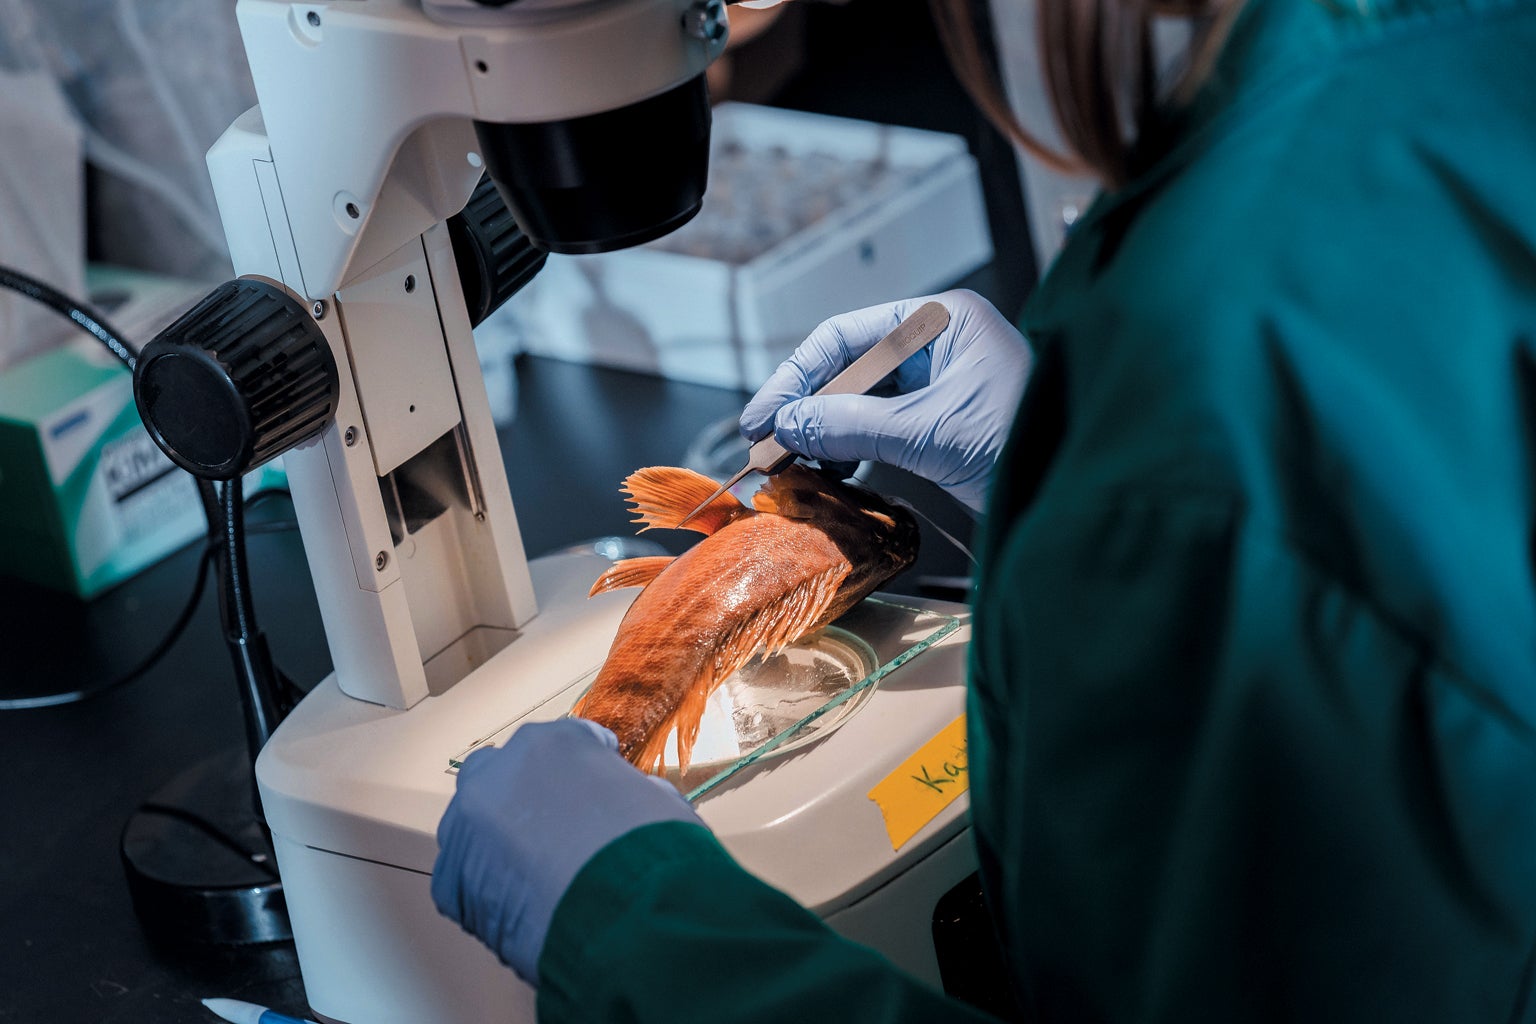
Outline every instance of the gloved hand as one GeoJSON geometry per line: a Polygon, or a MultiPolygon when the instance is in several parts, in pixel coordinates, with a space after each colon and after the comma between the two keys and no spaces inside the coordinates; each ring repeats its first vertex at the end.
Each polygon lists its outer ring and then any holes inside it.
{"type": "Polygon", "coordinates": [[[996,459],[1013,421],[1033,359],[1024,337],[986,300],[970,290],[953,290],[934,296],[897,301],[836,316],[819,325],[758,391],[740,416],[740,432],[753,442],[772,432],[782,446],[807,458],[836,462],[874,460],[904,468],[934,482],[976,512],[982,509],[996,459]],[[897,396],[843,395],[806,398],[888,333],[905,317],[932,298],[949,309],[951,322],[933,343],[907,360],[895,373],[897,396]]]}
{"type": "Polygon", "coordinates": [[[525,981],[538,985],[537,965],[555,908],[579,870],[607,843],[640,825],[669,820],[702,823],[691,806],[666,779],[646,775],[619,757],[615,734],[590,720],[573,718],[521,726],[501,748],[476,750],[461,765],[455,794],[438,828],[439,853],[433,870],[431,893],[438,910],[482,941],[525,981]]]}

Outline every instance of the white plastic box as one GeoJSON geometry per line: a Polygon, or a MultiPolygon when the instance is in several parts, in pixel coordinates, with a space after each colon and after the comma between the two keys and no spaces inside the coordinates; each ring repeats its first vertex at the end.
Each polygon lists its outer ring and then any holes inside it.
{"type": "Polygon", "coordinates": [[[673,379],[752,391],[820,321],[839,312],[944,289],[991,259],[992,249],[976,163],[960,136],[744,104],[722,104],[714,110],[710,184],[701,213],[677,232],[643,247],[593,256],[551,256],[540,275],[477,331],[484,343],[510,331],[523,352],[658,374],[673,379]]]}

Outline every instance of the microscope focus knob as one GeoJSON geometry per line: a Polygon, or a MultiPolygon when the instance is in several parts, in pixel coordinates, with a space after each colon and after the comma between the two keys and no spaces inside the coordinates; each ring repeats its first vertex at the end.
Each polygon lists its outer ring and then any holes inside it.
{"type": "Polygon", "coordinates": [[[463,210],[447,222],[461,285],[472,326],[477,326],[534,277],[547,261],[547,253],[535,247],[518,226],[493,180],[486,174],[480,181],[463,210]]]}
{"type": "Polygon", "coordinates": [[[173,462],[201,478],[223,480],[242,475],[320,432],[334,418],[339,396],[338,372],[329,344],[307,308],[276,284],[257,278],[242,278],[222,284],[153,339],[140,353],[133,376],[137,409],[152,438],[173,462]]]}

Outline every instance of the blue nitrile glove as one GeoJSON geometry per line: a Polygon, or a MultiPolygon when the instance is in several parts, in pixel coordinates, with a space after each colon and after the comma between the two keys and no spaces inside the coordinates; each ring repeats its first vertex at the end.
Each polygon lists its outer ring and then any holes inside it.
{"type": "Polygon", "coordinates": [[[483,942],[524,980],[537,986],[537,966],[555,908],[579,870],[606,844],[638,826],[673,819],[702,824],[692,807],[666,779],[646,775],[619,757],[615,734],[588,719],[571,718],[521,726],[501,748],[477,750],[464,760],[458,774],[457,792],[437,829],[439,849],[430,888],[437,909],[483,942]]]}
{"type": "Polygon", "coordinates": [[[994,465],[1015,415],[1033,359],[1025,339],[989,302],[974,292],[962,289],[880,305],[836,316],[819,325],[756,393],[741,415],[740,430],[752,442],[773,432],[780,445],[807,458],[836,462],[874,460],[904,468],[935,483],[976,512],[982,510],[994,465]],[[842,395],[807,398],[925,302],[940,301],[951,313],[950,323],[934,342],[905,362],[894,374],[897,396],[842,395]]]}

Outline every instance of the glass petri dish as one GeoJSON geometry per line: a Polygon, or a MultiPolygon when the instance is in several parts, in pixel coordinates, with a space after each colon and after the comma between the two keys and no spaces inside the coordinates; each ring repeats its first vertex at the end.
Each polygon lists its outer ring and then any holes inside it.
{"type": "MultiPolygon", "coordinates": [[[[666,775],[681,786],[706,779],[744,757],[752,754],[870,675],[879,664],[874,649],[866,642],[846,629],[830,626],[772,656],[754,659],[720,685],[707,703],[687,772],[680,772],[676,730],[667,738],[666,775]]],[[[820,716],[772,749],[771,756],[784,755],[830,733],[855,713],[873,691],[866,689],[859,699],[843,702],[833,713],[820,716]]]]}

